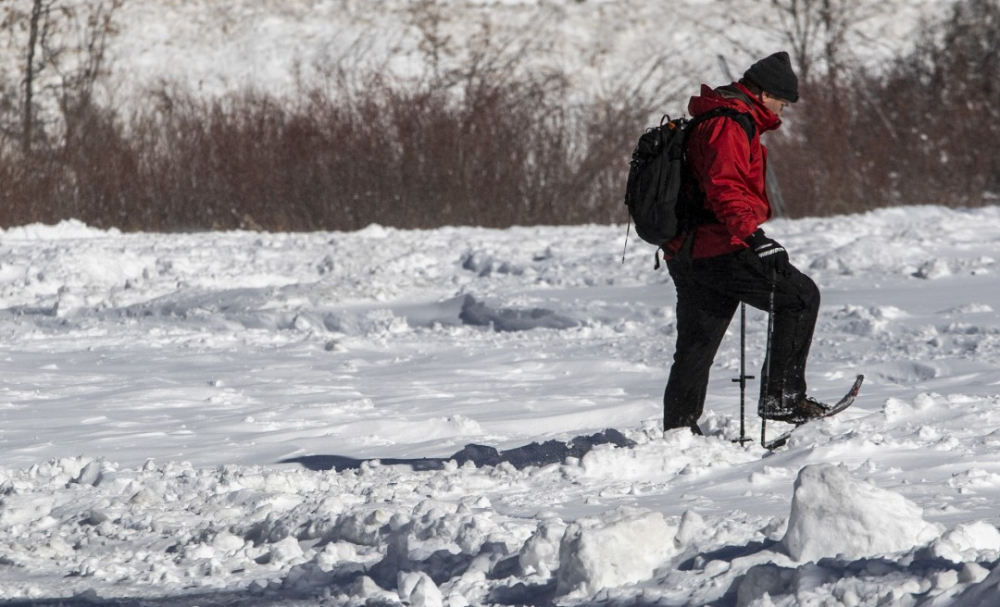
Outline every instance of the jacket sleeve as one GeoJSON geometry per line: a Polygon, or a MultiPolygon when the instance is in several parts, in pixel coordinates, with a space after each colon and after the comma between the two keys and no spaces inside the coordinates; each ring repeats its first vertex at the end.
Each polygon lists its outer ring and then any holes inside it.
{"type": "Polygon", "coordinates": [[[750,143],[745,132],[737,122],[729,118],[717,117],[698,124],[689,144],[688,153],[689,164],[705,196],[705,205],[726,228],[732,238],[733,244],[740,243],[757,229],[769,212],[769,205],[753,185],[760,179],[754,173],[750,158],[750,143]]]}

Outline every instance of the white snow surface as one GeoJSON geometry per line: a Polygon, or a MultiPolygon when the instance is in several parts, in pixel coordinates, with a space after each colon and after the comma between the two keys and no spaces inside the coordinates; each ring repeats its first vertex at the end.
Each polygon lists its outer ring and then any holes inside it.
{"type": "MultiPolygon", "coordinates": [[[[1000,325],[997,244],[1000,239],[1000,209],[954,210],[934,206],[887,209],[860,215],[770,222],[768,231],[819,284],[824,297],[808,373],[812,395],[835,400],[859,372],[868,376],[857,403],[842,414],[798,428],[787,445],[771,453],[758,446],[761,428],[754,411],[757,381],[749,381],[745,445],[740,446],[739,319],[734,320],[714,365],[702,436],[660,430],[662,393],[674,345],[674,292],[665,271],[653,271],[653,249],[633,239],[622,258],[625,225],[405,231],[373,226],[355,233],[278,234],[245,232],[160,235],[96,230],[76,222],[8,228],[0,237],[0,598],[38,604],[191,605],[583,605],[994,605],[1000,586],[1000,325]],[[585,454],[531,467],[446,463],[433,469],[381,460],[449,457],[471,443],[501,450],[594,434],[612,427],[636,446],[598,445],[585,454]],[[367,461],[342,470],[320,469],[337,457],[367,461]]],[[[759,374],[767,317],[753,308],[746,314],[748,373],[759,374]]]]}

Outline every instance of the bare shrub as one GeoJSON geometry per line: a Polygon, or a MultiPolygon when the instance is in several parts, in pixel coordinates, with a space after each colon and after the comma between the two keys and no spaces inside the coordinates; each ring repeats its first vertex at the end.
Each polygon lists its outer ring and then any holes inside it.
{"type": "Polygon", "coordinates": [[[860,24],[877,10],[869,0],[771,0],[771,4],[776,11],[781,27],[782,38],[789,48],[803,80],[810,81],[820,78],[815,67],[821,67],[826,80],[838,81],[848,62],[848,37],[860,24]]]}
{"type": "Polygon", "coordinates": [[[362,90],[333,94],[315,89],[299,100],[280,100],[264,95],[244,94],[208,102],[181,93],[160,91],[157,113],[135,118],[129,130],[140,155],[138,181],[150,185],[139,190],[157,192],[156,210],[145,219],[160,229],[242,228],[251,223],[273,230],[356,229],[372,223],[411,228],[427,228],[445,225],[507,226],[517,224],[558,224],[622,220],[620,184],[635,127],[629,123],[648,108],[627,110],[606,104],[570,106],[556,80],[470,79],[460,96],[439,88],[392,85],[374,76],[362,90]]]}
{"type": "Polygon", "coordinates": [[[927,25],[914,52],[901,58],[881,76],[860,72],[839,81],[815,78],[802,85],[802,102],[791,111],[789,133],[778,135],[770,146],[792,215],[799,216],[856,212],[882,206],[906,204],[942,204],[952,206],[972,206],[996,202],[1000,186],[1000,84],[1000,61],[995,50],[1000,44],[1000,6],[993,0],[966,0],[956,3],[950,16],[941,23],[927,25]]]}
{"type": "MultiPolygon", "coordinates": [[[[485,23],[471,44],[457,53],[436,2],[415,2],[411,18],[424,39],[420,48],[432,70],[413,80],[392,79],[381,70],[355,55],[328,63],[319,84],[301,83],[299,93],[285,98],[248,90],[208,100],[171,84],[162,85],[131,113],[94,103],[93,88],[101,67],[106,38],[114,31],[110,18],[122,0],[104,0],[84,23],[73,74],[40,91],[59,92],[46,114],[59,120],[37,120],[35,89],[0,78],[3,90],[21,90],[16,102],[5,106],[0,137],[0,196],[6,225],[76,218],[94,226],[139,230],[261,229],[273,230],[353,230],[375,223],[405,228],[428,228],[451,224],[503,227],[518,224],[569,224],[624,221],[627,217],[621,200],[628,158],[636,134],[662,105],[662,67],[654,60],[640,78],[622,79],[603,97],[580,99],[571,91],[565,73],[529,68],[524,61],[544,44],[543,37],[502,38],[485,23]]],[[[28,41],[28,64],[49,72],[64,58],[51,38],[28,41]],[[46,60],[39,63],[29,57],[37,42],[46,60]]],[[[61,0],[32,0],[48,19],[76,17],[61,0]]],[[[36,13],[7,10],[3,28],[10,36],[36,13]]],[[[349,53],[364,53],[361,41],[349,53]]]]}
{"type": "Polygon", "coordinates": [[[914,53],[898,64],[878,91],[880,101],[889,108],[888,114],[895,123],[899,138],[911,152],[911,161],[899,186],[902,201],[949,203],[955,205],[978,205],[995,200],[1000,191],[1000,56],[996,53],[1000,45],[1000,5],[994,0],[965,0],[956,4],[949,19],[941,25],[928,29],[914,53]]]}
{"type": "Polygon", "coordinates": [[[16,134],[27,154],[37,145],[51,144],[65,126],[60,119],[69,106],[86,102],[93,97],[95,84],[104,73],[106,50],[109,37],[115,33],[114,17],[124,0],[95,0],[83,3],[64,0],[30,0],[30,2],[8,3],[0,8],[0,33],[4,39],[5,53],[13,56],[13,64],[17,66],[16,85],[8,87],[13,93],[1,119],[10,134],[13,113],[18,115],[19,129],[16,134]]]}
{"type": "MultiPolygon", "coordinates": [[[[425,22],[435,69],[415,81],[394,79],[377,69],[359,71],[333,61],[324,81],[285,98],[249,90],[207,100],[175,86],[163,85],[130,114],[94,102],[92,76],[64,81],[58,99],[59,124],[35,120],[40,136],[24,147],[22,104],[0,101],[0,205],[5,225],[76,218],[94,226],[138,230],[264,229],[274,231],[355,230],[374,223],[403,228],[433,228],[445,225],[507,226],[626,222],[622,195],[628,160],[636,135],[666,108],[682,107],[666,76],[659,61],[608,88],[605,95],[583,98],[569,86],[566,74],[525,68],[528,47],[491,38],[489,31],[456,62],[448,40],[433,20],[425,22]]],[[[844,24],[827,23],[826,66],[837,65],[837,77],[814,70],[802,83],[802,100],[788,116],[789,125],[767,142],[792,216],[848,213],[890,204],[933,203],[971,206],[995,201],[1000,188],[1000,121],[997,113],[999,10],[994,0],[962,0],[947,21],[928,27],[916,50],[877,75],[848,70],[836,53],[844,24]]],[[[88,53],[102,53],[103,41],[91,35],[88,53]]],[[[90,26],[109,33],[109,22],[97,20],[90,26]]],[[[19,85],[7,80],[0,89],[13,92],[19,85]]]]}

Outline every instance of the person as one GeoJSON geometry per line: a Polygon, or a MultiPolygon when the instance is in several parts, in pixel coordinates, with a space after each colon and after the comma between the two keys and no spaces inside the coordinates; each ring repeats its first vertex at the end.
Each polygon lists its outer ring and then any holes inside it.
{"type": "Polygon", "coordinates": [[[714,89],[702,84],[700,94],[691,98],[687,109],[692,118],[724,105],[750,115],[755,126],[751,138],[738,121],[726,116],[713,116],[693,125],[686,142],[688,187],[700,192],[705,217],[663,246],[669,272],[676,288],[676,347],[664,395],[664,430],[688,427],[694,434],[702,434],[697,423],[703,412],[711,367],[722,340],[740,302],[772,313],[773,328],[764,367],[759,414],[766,419],[798,424],[825,413],[826,406],[807,395],[805,368],[820,305],[820,293],[815,283],[790,263],[787,251],[760,227],[773,214],[765,188],[767,151],[760,141],[761,134],[780,128],[783,109],[799,100],[798,81],[787,52],[777,52],[752,64],[739,81],[714,89]]]}

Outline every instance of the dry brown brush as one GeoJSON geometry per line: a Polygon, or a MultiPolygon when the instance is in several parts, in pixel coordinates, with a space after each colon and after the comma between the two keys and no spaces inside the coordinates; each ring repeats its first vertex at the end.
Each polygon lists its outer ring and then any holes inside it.
{"type": "Polygon", "coordinates": [[[618,223],[626,218],[621,200],[622,180],[637,127],[651,112],[646,96],[617,95],[612,101],[575,101],[562,74],[521,70],[516,62],[500,62],[482,53],[466,69],[419,81],[392,80],[379,74],[340,76],[288,98],[248,90],[213,99],[201,98],[169,85],[152,92],[139,108],[128,113],[94,105],[86,95],[64,109],[65,136],[48,138],[45,144],[0,146],[0,201],[5,225],[76,218],[93,226],[140,230],[262,229],[279,231],[352,230],[374,223],[403,228],[427,228],[449,225],[508,226],[518,224],[618,223]]]}
{"type": "MultiPolygon", "coordinates": [[[[129,108],[94,101],[92,77],[79,86],[64,82],[56,100],[59,120],[49,122],[15,102],[19,82],[0,80],[0,175],[0,226],[76,218],[96,227],[160,231],[259,229],[278,231],[355,230],[373,223],[402,228],[432,228],[447,225],[505,226],[540,224],[623,223],[628,219],[621,201],[629,156],[639,133],[661,112],[677,113],[683,100],[659,93],[669,87],[670,62],[640,68],[610,95],[581,99],[563,73],[526,69],[524,48],[511,54],[487,45],[475,50],[458,69],[436,69],[420,81],[392,79],[383,70],[333,66],[327,80],[284,97],[249,90],[209,100],[166,84],[129,108]],[[25,115],[31,115],[34,135],[29,139],[22,130],[25,115]]],[[[1000,187],[1000,64],[1000,10],[995,0],[961,0],[947,19],[928,28],[915,50],[874,75],[841,64],[824,74],[813,68],[802,86],[802,101],[789,112],[788,127],[767,138],[789,213],[798,216],[856,212],[887,205],[930,203],[965,207],[996,202],[1000,187]]]]}
{"type": "Polygon", "coordinates": [[[1000,202],[1000,53],[1000,5],[994,0],[967,0],[957,3],[948,17],[939,23],[927,25],[914,50],[877,75],[861,72],[833,81],[819,77],[802,86],[802,101],[793,108],[788,133],[774,138],[770,146],[790,214],[799,216],[857,212],[883,206],[918,204],[938,204],[955,207],[978,206],[1000,202]]]}

